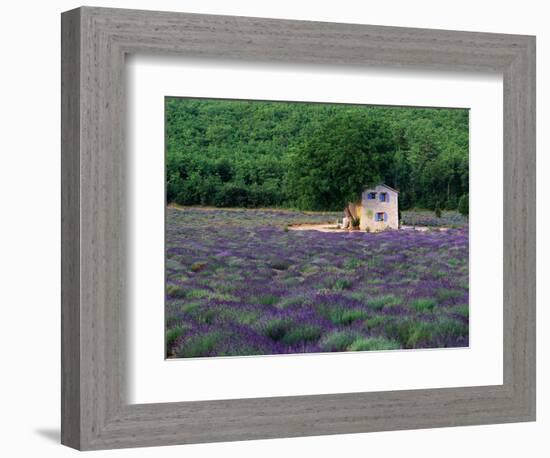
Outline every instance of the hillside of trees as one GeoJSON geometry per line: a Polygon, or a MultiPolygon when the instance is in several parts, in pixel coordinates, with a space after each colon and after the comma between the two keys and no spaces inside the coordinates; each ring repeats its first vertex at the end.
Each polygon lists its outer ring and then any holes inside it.
{"type": "Polygon", "coordinates": [[[283,207],[307,210],[341,210],[347,201],[356,199],[364,186],[384,182],[400,191],[400,208],[456,209],[461,197],[468,193],[469,176],[468,171],[469,115],[466,109],[409,108],[331,104],[216,100],[204,99],[166,98],[166,157],[167,201],[185,205],[207,205],[223,207],[283,207]]]}

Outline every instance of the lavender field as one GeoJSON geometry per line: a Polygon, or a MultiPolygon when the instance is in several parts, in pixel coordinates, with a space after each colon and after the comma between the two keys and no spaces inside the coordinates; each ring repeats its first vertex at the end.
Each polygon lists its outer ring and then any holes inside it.
{"type": "Polygon", "coordinates": [[[166,287],[166,357],[193,357],[426,348],[468,346],[468,230],[466,225],[444,231],[436,229],[424,232],[410,230],[390,231],[380,233],[296,231],[286,229],[288,224],[334,222],[338,214],[264,210],[167,208],[166,287]]]}

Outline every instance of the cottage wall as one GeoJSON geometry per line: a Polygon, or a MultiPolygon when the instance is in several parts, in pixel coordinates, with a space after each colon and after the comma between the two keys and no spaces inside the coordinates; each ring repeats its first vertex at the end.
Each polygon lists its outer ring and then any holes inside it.
{"type": "Polygon", "coordinates": [[[372,232],[388,229],[399,229],[398,210],[398,193],[392,189],[383,185],[379,185],[374,188],[363,191],[361,198],[361,204],[360,229],[365,231],[368,227],[372,232]],[[376,221],[376,213],[384,213],[388,216],[386,220],[376,221]],[[388,201],[380,202],[379,195],[384,192],[387,193],[388,201]],[[370,192],[376,192],[376,199],[367,199],[370,192]]]}
{"type": "Polygon", "coordinates": [[[353,217],[361,217],[362,213],[362,203],[361,201],[357,201],[359,202],[349,204],[348,207],[353,217]]]}

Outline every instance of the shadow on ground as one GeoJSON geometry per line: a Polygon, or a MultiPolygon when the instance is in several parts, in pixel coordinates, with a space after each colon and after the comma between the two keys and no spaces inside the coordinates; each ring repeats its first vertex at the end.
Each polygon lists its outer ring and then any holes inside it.
{"type": "Polygon", "coordinates": [[[58,429],[51,429],[43,428],[41,429],[37,429],[36,428],[35,433],[43,437],[48,440],[56,443],[60,443],[60,430],[58,429]]]}

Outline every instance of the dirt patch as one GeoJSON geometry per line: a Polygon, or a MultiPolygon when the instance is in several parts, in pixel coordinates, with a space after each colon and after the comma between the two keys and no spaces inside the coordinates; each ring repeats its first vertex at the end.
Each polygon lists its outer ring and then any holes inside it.
{"type": "Polygon", "coordinates": [[[405,230],[414,230],[422,232],[433,231],[439,231],[443,232],[448,230],[448,228],[446,227],[440,227],[422,226],[402,225],[401,224],[400,229],[405,230]]]}
{"type": "Polygon", "coordinates": [[[289,225],[288,228],[289,230],[298,231],[314,230],[322,232],[340,232],[345,233],[349,231],[339,228],[333,224],[296,224],[294,225],[289,225]]]}

